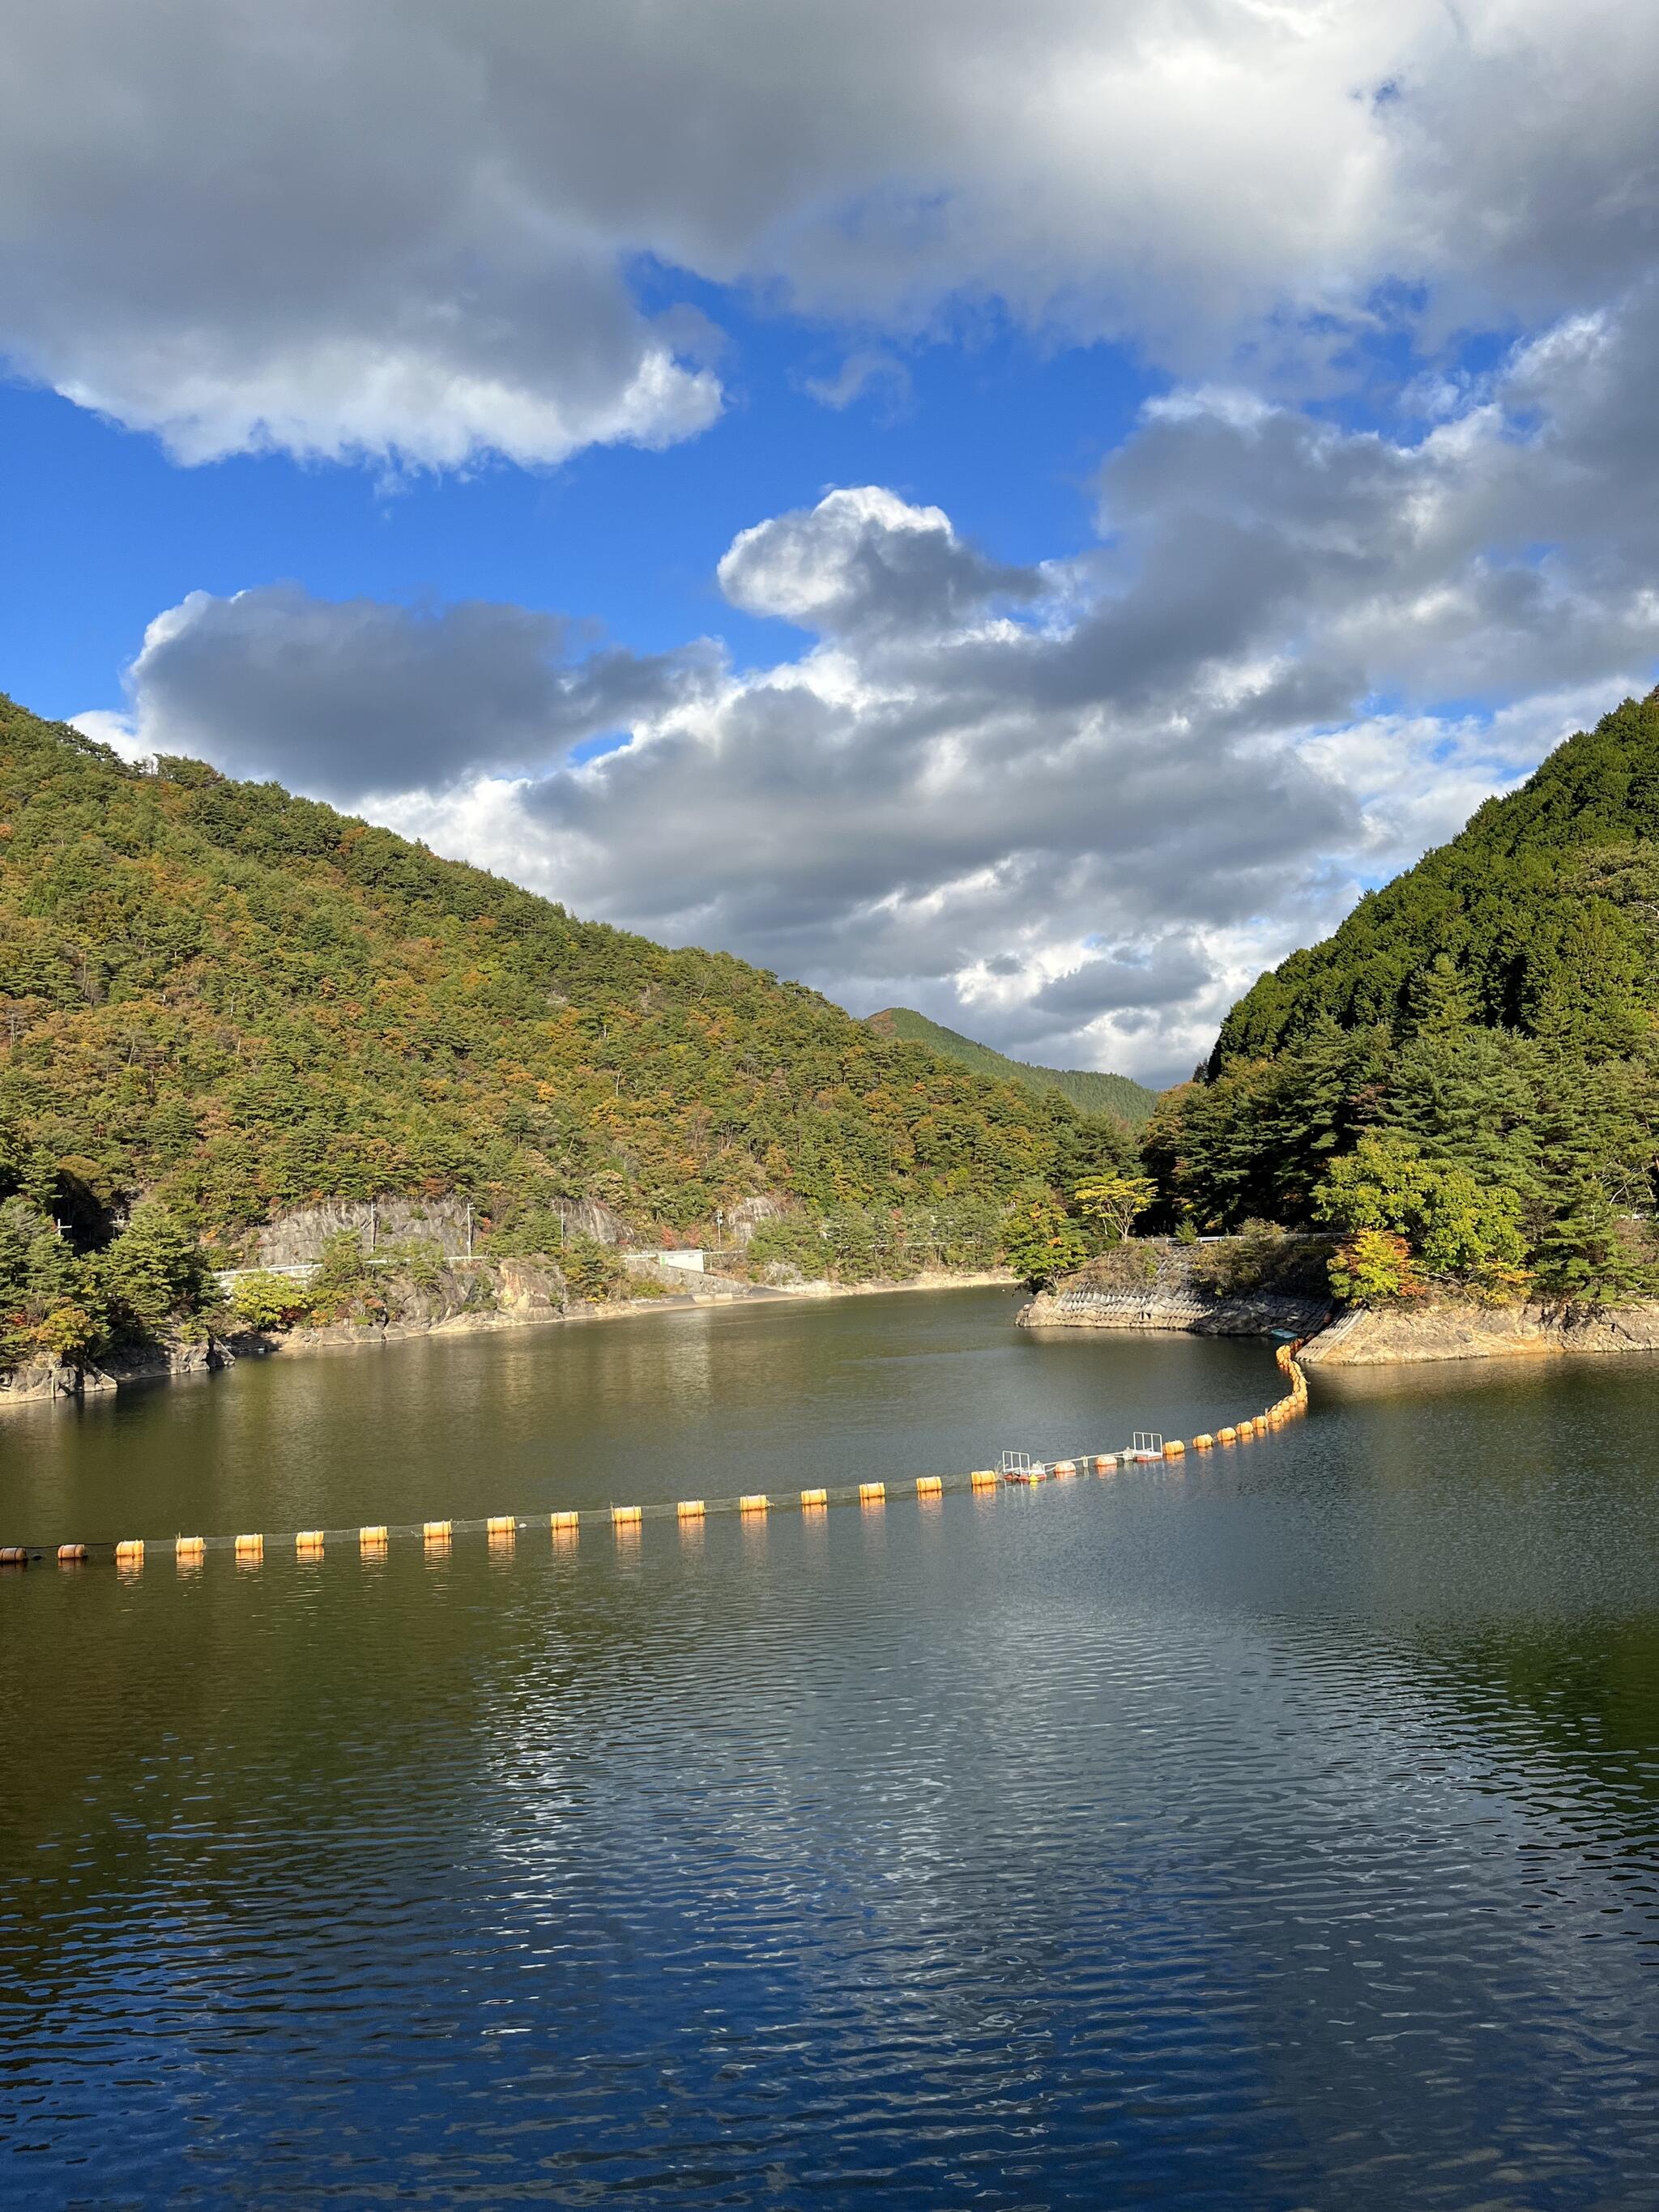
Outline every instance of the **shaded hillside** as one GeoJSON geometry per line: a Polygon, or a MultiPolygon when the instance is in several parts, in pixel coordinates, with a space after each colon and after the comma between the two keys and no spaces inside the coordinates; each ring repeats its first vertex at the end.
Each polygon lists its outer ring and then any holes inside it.
{"type": "Polygon", "coordinates": [[[1538,1292],[1571,1301],[1608,1302],[1659,1289],[1659,1253],[1651,1233],[1659,1128],[1659,692],[1565,741],[1516,793],[1482,805],[1460,836],[1362,902],[1331,938],[1263,975],[1227,1017],[1205,1079],[1167,1096],[1144,1143],[1164,1216],[1200,1230],[1257,1218],[1328,1225],[1346,1235],[1332,1279],[1345,1296],[1410,1297],[1438,1282],[1495,1300],[1538,1292]]]}
{"type": "Polygon", "coordinates": [[[738,1199],[763,1191],[823,1206],[994,1200],[1030,1181],[1068,1182],[1118,1148],[1112,1125],[1083,1120],[1064,1099],[986,1080],[916,1045],[885,1043],[817,994],[720,953],[666,951],[272,785],[230,782],[201,763],[171,759],[146,774],[76,733],[0,699],[0,1192],[20,1192],[92,1237],[141,1192],[159,1194],[186,1226],[232,1243],[247,1225],[321,1197],[463,1192],[498,1221],[569,1198],[601,1197],[633,1220],[694,1228],[738,1199]]]}
{"type": "Polygon", "coordinates": [[[919,1043],[988,1079],[1019,1083],[1036,1093],[1060,1092],[1083,1113],[1111,1113],[1136,1129],[1145,1124],[1157,1102],[1158,1093],[1118,1073],[1084,1070],[1063,1071],[1017,1060],[927,1018],[912,1009],[897,1007],[883,1010],[867,1018],[868,1025],[881,1036],[919,1043]]]}
{"type": "Polygon", "coordinates": [[[1471,1020],[1601,1051],[1623,1049],[1659,1004],[1659,952],[1651,905],[1659,874],[1659,690],[1644,701],[1627,701],[1590,731],[1568,738],[1515,793],[1485,803],[1458,836],[1381,890],[1367,895],[1333,936],[1264,975],[1225,1018],[1211,1064],[1213,1073],[1239,1055],[1270,1053],[1308,1037],[1326,1018],[1349,1030],[1379,1022],[1402,1038],[1415,1033],[1428,1002],[1428,970],[1440,953],[1455,963],[1471,1020]]]}

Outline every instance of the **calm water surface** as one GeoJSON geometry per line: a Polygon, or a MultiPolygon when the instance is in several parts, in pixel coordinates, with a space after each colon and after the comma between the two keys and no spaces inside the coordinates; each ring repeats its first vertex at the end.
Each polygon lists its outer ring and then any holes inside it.
{"type": "MultiPolygon", "coordinates": [[[[376,2205],[1651,2207],[1659,2203],[1659,1363],[1316,1379],[1310,1420],[1235,1453],[1038,1490],[616,1538],[590,1528],[573,1550],[526,1531],[505,1559],[465,1538],[446,1559],[230,1561],[0,1576],[0,2205],[376,2205]]],[[[72,1414],[13,1415],[0,1429],[0,1540],[410,1520],[957,1471],[1000,1450],[1114,1444],[1137,1425],[1187,1433],[1261,1405],[1277,1385],[1262,1346],[1015,1334],[1006,1294],[963,1292],[690,1313],[255,1366],[72,1414]]]]}

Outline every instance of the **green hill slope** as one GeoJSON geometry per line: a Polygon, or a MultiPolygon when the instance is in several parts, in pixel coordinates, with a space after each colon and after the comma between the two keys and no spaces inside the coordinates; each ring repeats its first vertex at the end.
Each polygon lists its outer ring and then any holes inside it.
{"type": "Polygon", "coordinates": [[[700,1230],[736,1200],[761,1191],[827,1206],[891,1207],[997,1201],[1029,1180],[1067,1182],[1118,1150],[1113,1128],[1018,1084],[990,1082],[917,1045],[885,1043],[814,993],[719,953],[665,951],[278,787],[228,781],[199,763],[166,761],[151,775],[0,698],[0,1196],[19,1192],[94,1237],[140,1194],[157,1194],[187,1227],[231,1248],[248,1225],[323,1197],[464,1193],[499,1224],[563,1199],[599,1197],[636,1224],[700,1230]]]}
{"type": "Polygon", "coordinates": [[[1091,1071],[1063,1071],[1017,1060],[940,1024],[908,1008],[884,1009],[867,1018],[868,1025],[880,1036],[918,1043],[988,1079],[1016,1082],[1037,1093],[1059,1092],[1085,1114],[1111,1113],[1137,1129],[1145,1125],[1159,1095],[1120,1073],[1091,1071]]]}
{"type": "Polygon", "coordinates": [[[1332,937],[1263,975],[1225,1018],[1211,1066],[1217,1073],[1236,1056],[1273,1051],[1306,1037],[1327,1018],[1346,1028],[1381,1022],[1402,1038],[1416,1031],[1425,1006],[1428,969],[1438,953],[1455,963],[1472,1020],[1528,1034],[1567,1031],[1566,1042],[1617,1048],[1659,1004],[1659,963],[1648,898],[1659,854],[1659,691],[1642,702],[1628,701],[1595,726],[1565,741],[1516,793],[1484,804],[1457,837],[1361,902],[1332,937]]]}
{"type": "Polygon", "coordinates": [[[1659,1251],[1642,1225],[1655,1212],[1659,1097],[1659,691],[1564,742],[1517,792],[1483,805],[1457,837],[1362,902],[1330,938],[1263,975],[1226,1018],[1204,1080],[1170,1094],[1153,1118],[1144,1147],[1167,1214],[1203,1228],[1260,1217],[1291,1224],[1321,1220],[1348,1231],[1387,1296],[1437,1279],[1507,1297],[1529,1285],[1574,1300],[1616,1298],[1659,1286],[1659,1251]]]}

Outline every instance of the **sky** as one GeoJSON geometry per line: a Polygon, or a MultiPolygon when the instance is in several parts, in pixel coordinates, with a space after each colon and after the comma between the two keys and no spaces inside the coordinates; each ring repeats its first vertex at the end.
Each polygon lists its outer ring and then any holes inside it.
{"type": "Polygon", "coordinates": [[[1652,688],[1659,658],[1659,10],[1580,0],[0,0],[0,689],[137,757],[181,751],[325,799],[623,927],[732,951],[863,1012],[904,1003],[1024,1058],[1175,1082],[1192,1070],[1237,994],[1624,696],[1652,688]]]}

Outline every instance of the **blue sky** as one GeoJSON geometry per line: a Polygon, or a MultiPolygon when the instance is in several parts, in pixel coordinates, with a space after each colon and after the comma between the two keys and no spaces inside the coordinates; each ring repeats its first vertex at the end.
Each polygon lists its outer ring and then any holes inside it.
{"type": "Polygon", "coordinates": [[[184,750],[322,795],[594,913],[673,941],[715,943],[823,988],[856,1012],[902,1001],[1024,1055],[1171,1080],[1193,1065],[1237,989],[1656,671],[1659,185],[1650,156],[1659,27],[1606,0],[1252,5],[1246,0],[1032,0],[1018,14],[988,0],[575,4],[240,0],[67,0],[18,22],[1,92],[0,685],[135,756],[184,750]]]}
{"type": "Polygon", "coordinates": [[[716,300],[732,377],[726,410],[702,435],[661,452],[595,446],[553,469],[526,471],[487,458],[463,474],[374,465],[340,468],[265,453],[179,468],[157,441],[19,380],[0,387],[0,444],[16,527],[0,540],[0,602],[5,606],[5,685],[39,712],[58,717],[122,704],[119,678],[154,614],[197,590],[227,595],[253,581],[295,580],[322,598],[511,599],[591,620],[644,651],[665,650],[707,629],[723,635],[740,660],[775,659],[781,643],[777,623],[747,617],[720,595],[714,566],[740,528],[815,500],[832,485],[877,481],[919,502],[943,506],[963,532],[1016,563],[1062,556],[1093,542],[1091,482],[1147,392],[1167,382],[1121,345],[1100,343],[1055,351],[1005,325],[890,352],[910,388],[881,380],[841,410],[823,404],[805,387],[833,376],[855,344],[732,295],[716,300]]]}

